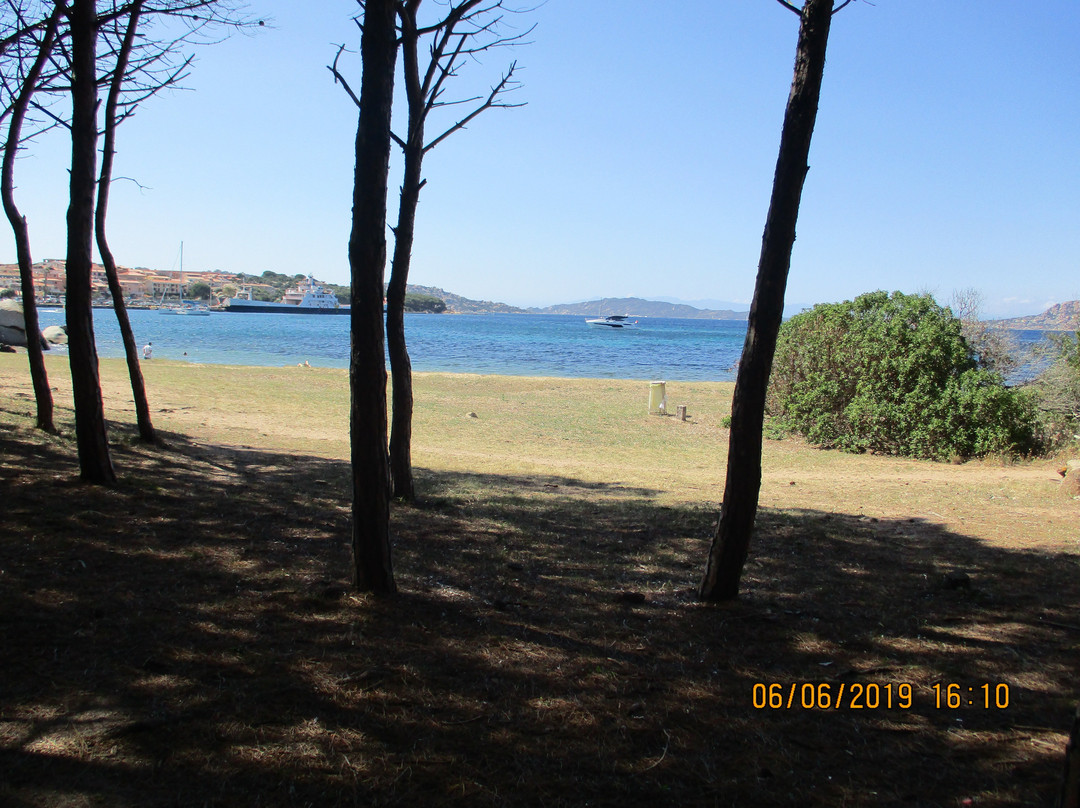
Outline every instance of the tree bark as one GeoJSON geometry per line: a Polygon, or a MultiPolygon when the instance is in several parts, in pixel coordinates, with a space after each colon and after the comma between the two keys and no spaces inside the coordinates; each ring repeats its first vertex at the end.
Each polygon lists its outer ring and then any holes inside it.
{"type": "Polygon", "coordinates": [[[1065,750],[1065,763],[1064,774],[1059,802],[1060,808],[1080,808],[1080,708],[1075,713],[1069,738],[1065,750]]]}
{"type": "Polygon", "coordinates": [[[40,328],[35,298],[28,224],[14,201],[14,162],[21,144],[22,128],[28,107],[43,69],[52,51],[62,9],[61,5],[56,5],[46,24],[37,55],[13,104],[0,174],[0,191],[5,212],[13,230],[20,273],[22,292],[24,323],[27,337],[27,353],[37,412],[37,427],[48,432],[54,432],[54,406],[43,357],[43,350],[40,339],[40,328]]]}
{"type": "Polygon", "coordinates": [[[415,495],[411,461],[411,428],[414,402],[410,358],[408,353],[404,329],[404,307],[414,234],[416,210],[422,183],[420,179],[423,149],[410,143],[405,148],[405,164],[391,273],[387,288],[386,329],[392,378],[392,419],[390,439],[390,460],[393,497],[413,502],[415,495]]]}
{"type": "Polygon", "coordinates": [[[142,442],[155,443],[156,435],[152,423],[136,343],[124,301],[123,289],[119,281],[115,260],[107,240],[106,223],[115,147],[117,120],[116,111],[129,58],[134,44],[144,0],[134,0],[129,13],[128,25],[117,59],[106,104],[101,166],[95,220],[96,242],[105,270],[124,347],[136,412],[139,435],[142,442]]]}
{"type": "Polygon", "coordinates": [[[423,183],[422,174],[426,105],[419,74],[418,47],[419,36],[415,16],[419,4],[418,0],[400,5],[402,33],[403,66],[408,110],[407,137],[403,147],[404,169],[390,278],[386,296],[386,330],[392,380],[392,414],[390,438],[390,465],[393,496],[411,502],[416,498],[411,463],[412,418],[414,402],[410,360],[404,330],[404,309],[415,229],[415,216],[423,183]]]}
{"type": "Polygon", "coordinates": [[[763,235],[756,287],[734,394],[726,480],[719,522],[699,593],[703,601],[722,601],[736,598],[754,527],[760,491],[762,435],[767,387],[784,305],[784,298],[802,190],[808,167],[807,160],[816,117],[834,0],[807,0],[800,13],[800,28],[793,81],[786,110],[769,211],[763,235]]]}
{"type": "Polygon", "coordinates": [[[68,228],[66,313],[76,426],[76,438],[82,479],[96,484],[113,485],[116,479],[109,452],[93,326],[91,292],[96,150],[97,142],[96,17],[94,0],[72,0],[69,13],[71,37],[72,96],[70,194],[67,222],[68,228]]]}
{"type": "Polygon", "coordinates": [[[350,380],[351,392],[350,425],[353,487],[352,534],[355,585],[360,590],[383,594],[394,593],[389,520],[390,479],[387,440],[386,376],[383,330],[383,281],[386,257],[386,212],[394,74],[397,52],[394,0],[366,0],[361,45],[363,68],[358,126],[356,139],[352,226],[348,248],[352,279],[350,380]]]}

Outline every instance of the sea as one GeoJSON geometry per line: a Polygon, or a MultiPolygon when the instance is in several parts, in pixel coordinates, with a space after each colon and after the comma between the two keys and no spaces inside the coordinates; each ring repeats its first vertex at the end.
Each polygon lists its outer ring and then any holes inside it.
{"type": "MultiPolygon", "coordinates": [[[[649,318],[639,318],[636,328],[619,330],[590,327],[581,316],[514,314],[415,314],[405,314],[406,338],[413,370],[496,375],[698,381],[733,381],[746,333],[746,321],[649,318]]],[[[194,363],[277,367],[307,363],[316,367],[348,368],[350,343],[349,316],[215,312],[207,316],[168,316],[156,310],[131,309],[129,315],[137,345],[153,344],[153,357],[194,363]]],[[[100,358],[121,358],[125,355],[114,311],[95,308],[94,317],[95,340],[100,358]]],[[[39,309],[40,327],[65,323],[62,308],[39,309]]]]}
{"type": "MultiPolygon", "coordinates": [[[[591,328],[581,316],[513,314],[415,314],[405,314],[406,338],[414,371],[570,378],[604,378],[689,381],[733,381],[746,334],[746,320],[638,318],[636,328],[622,330],[591,328]]],[[[348,368],[349,362],[349,316],[215,312],[207,316],[168,316],[157,310],[131,309],[129,315],[138,346],[153,343],[153,357],[203,364],[279,367],[308,363],[314,367],[348,368]]],[[[115,314],[108,308],[94,310],[95,338],[100,358],[123,358],[124,352],[115,314]]],[[[65,323],[62,308],[39,309],[41,328],[65,323]]],[[[1045,336],[1043,331],[1014,331],[1021,348],[1039,344],[1045,336]]],[[[1016,383],[1036,374],[1039,362],[1033,359],[1009,382],[1016,383]]]]}

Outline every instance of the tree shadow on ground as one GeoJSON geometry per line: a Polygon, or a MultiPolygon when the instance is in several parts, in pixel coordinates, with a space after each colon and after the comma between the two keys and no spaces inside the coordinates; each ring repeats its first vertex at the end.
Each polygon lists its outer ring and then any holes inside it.
{"type": "Polygon", "coordinates": [[[1053,805],[1073,701],[1079,627],[1076,557],[999,548],[918,520],[880,521],[842,514],[763,511],[739,602],[716,607],[697,604],[694,594],[715,522],[714,507],[663,507],[654,491],[582,482],[568,477],[521,477],[417,471],[422,504],[393,510],[398,597],[379,600],[349,588],[348,465],[337,460],[194,445],[181,435],[167,435],[167,448],[145,448],[125,438],[115,447],[120,487],[106,491],[74,481],[71,441],[0,427],[0,570],[4,641],[0,651],[0,801],[14,806],[375,805],[957,805],[1053,805]]]}

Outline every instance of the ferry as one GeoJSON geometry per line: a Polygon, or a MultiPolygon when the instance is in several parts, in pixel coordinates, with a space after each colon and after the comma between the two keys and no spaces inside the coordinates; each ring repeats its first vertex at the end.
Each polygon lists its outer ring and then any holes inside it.
{"type": "Polygon", "coordinates": [[[238,296],[230,298],[220,307],[222,312],[255,313],[335,314],[349,314],[350,306],[340,304],[335,294],[325,287],[321,286],[309,275],[305,283],[286,290],[282,301],[276,302],[257,301],[252,299],[250,287],[245,287],[238,296]]]}

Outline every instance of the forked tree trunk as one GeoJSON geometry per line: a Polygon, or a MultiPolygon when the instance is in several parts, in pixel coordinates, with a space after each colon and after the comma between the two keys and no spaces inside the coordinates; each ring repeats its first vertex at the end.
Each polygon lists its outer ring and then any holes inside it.
{"type": "Polygon", "coordinates": [[[770,206],[764,231],[755,292],[734,394],[726,480],[719,522],[699,594],[704,601],[719,601],[737,598],[742,571],[747,557],[757,511],[761,479],[761,451],[766,392],[783,312],[785,292],[802,189],[808,168],[807,160],[816,117],[834,0],[807,0],[802,9],[793,82],[786,110],[770,206]]]}
{"type": "Polygon", "coordinates": [[[117,106],[129,57],[134,43],[144,0],[135,0],[129,13],[128,26],[119,53],[106,105],[104,135],[95,222],[96,241],[105,271],[124,347],[136,412],[139,435],[143,442],[152,443],[156,440],[139,360],[137,347],[124,301],[123,289],[119,281],[115,260],[107,241],[106,223],[115,146],[117,106]]]}
{"type": "Polygon", "coordinates": [[[395,0],[366,0],[361,45],[363,69],[354,174],[353,215],[349,247],[351,278],[350,434],[353,490],[352,539],[354,558],[354,582],[358,589],[386,595],[394,592],[389,521],[390,480],[387,441],[386,377],[383,331],[383,281],[386,257],[386,208],[391,132],[390,128],[396,55],[395,0]]]}
{"type": "Polygon", "coordinates": [[[414,404],[411,365],[404,329],[404,310],[415,230],[415,219],[422,185],[422,164],[425,153],[424,142],[426,107],[419,71],[418,47],[419,37],[415,15],[420,1],[415,0],[399,6],[405,87],[408,115],[406,141],[403,146],[404,170],[397,225],[394,231],[394,250],[387,292],[386,329],[392,380],[392,412],[389,450],[393,497],[411,502],[416,498],[411,462],[412,417],[414,404]]]}
{"type": "Polygon", "coordinates": [[[28,224],[14,201],[14,163],[20,146],[22,127],[28,107],[45,64],[51,54],[62,9],[58,4],[48,19],[36,57],[12,106],[0,177],[0,191],[5,212],[13,231],[20,274],[28,359],[37,412],[37,427],[48,432],[54,432],[54,406],[43,357],[43,349],[39,338],[40,328],[34,293],[31,251],[28,224]]]}
{"type": "Polygon", "coordinates": [[[455,33],[456,26],[480,5],[480,0],[460,0],[449,4],[448,16],[434,29],[440,32],[430,49],[427,69],[421,77],[419,58],[420,30],[415,19],[422,0],[408,0],[398,3],[406,98],[408,109],[408,132],[404,141],[398,141],[404,152],[404,171],[390,280],[387,289],[386,327],[392,378],[392,414],[390,442],[392,492],[395,497],[411,502],[416,497],[411,462],[413,383],[404,327],[404,311],[419,196],[423,186],[422,167],[425,154],[437,144],[495,103],[496,97],[505,90],[514,68],[494,87],[485,101],[431,143],[424,144],[427,113],[444,103],[439,102],[445,80],[455,75],[454,62],[464,52],[474,55],[488,46],[473,50],[465,48],[466,42],[484,28],[478,25],[469,33],[455,33]]]}
{"type": "Polygon", "coordinates": [[[72,87],[70,197],[67,219],[68,228],[66,313],[79,461],[82,478],[95,484],[112,485],[116,480],[109,452],[93,326],[91,291],[97,133],[96,34],[96,12],[94,0],[72,0],[69,13],[71,38],[72,87]]]}

